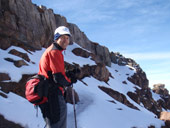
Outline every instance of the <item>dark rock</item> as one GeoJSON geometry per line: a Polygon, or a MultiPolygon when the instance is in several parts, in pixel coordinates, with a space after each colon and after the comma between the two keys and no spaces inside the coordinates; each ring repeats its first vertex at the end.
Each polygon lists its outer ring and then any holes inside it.
{"type": "Polygon", "coordinates": [[[110,55],[108,48],[104,47],[105,46],[100,46],[100,45],[96,43],[92,43],[92,50],[91,50],[93,54],[94,52],[95,58],[94,59],[96,63],[101,63],[106,65],[110,67],[111,66],[111,62],[110,55]]]}
{"type": "Polygon", "coordinates": [[[127,65],[127,61],[125,57],[118,52],[114,53],[115,52],[111,52],[110,55],[111,62],[112,62],[121,66],[123,66],[127,65]]]}
{"type": "Polygon", "coordinates": [[[156,84],[152,85],[155,87],[152,89],[155,93],[162,95],[160,96],[168,96],[169,95],[169,91],[165,88],[165,84],[156,84]]]}
{"type": "Polygon", "coordinates": [[[37,49],[41,49],[42,46],[46,47],[52,42],[53,38],[53,33],[57,25],[56,21],[56,17],[51,9],[48,9],[42,8],[43,11],[39,12],[39,11],[41,7],[37,7],[36,5],[32,4],[30,0],[20,0],[14,1],[8,0],[4,1],[1,4],[1,5],[3,11],[2,15],[0,19],[0,39],[2,38],[7,41],[8,41],[7,46],[1,45],[0,44],[0,48],[5,49],[12,45],[23,47],[23,48],[33,50],[37,49]],[[23,11],[18,11],[18,9],[22,10],[23,11]]]}
{"type": "Polygon", "coordinates": [[[28,79],[29,78],[34,75],[36,75],[34,74],[32,75],[22,75],[22,79],[18,82],[0,82],[0,86],[2,91],[6,93],[12,92],[20,96],[25,97],[25,86],[26,82],[28,79]]]}
{"type": "Polygon", "coordinates": [[[83,78],[92,76],[97,79],[97,80],[106,82],[107,83],[109,79],[109,77],[113,77],[110,75],[110,73],[106,67],[105,65],[98,63],[100,64],[89,66],[91,65],[83,65],[83,67],[79,67],[78,64],[76,67],[74,64],[74,66],[70,64],[65,62],[66,70],[70,70],[75,68],[79,68],[81,70],[78,76],[77,76],[79,80],[83,79],[83,78]]]}
{"type": "Polygon", "coordinates": [[[11,80],[10,76],[8,74],[4,73],[0,73],[0,81],[9,80],[11,80]]]}
{"type": "Polygon", "coordinates": [[[73,104],[73,94],[74,92],[75,104],[76,104],[80,101],[79,98],[79,97],[77,93],[74,89],[71,88],[73,87],[68,87],[66,90],[66,102],[69,103],[73,104]]]}
{"type": "Polygon", "coordinates": [[[84,33],[85,32],[81,32],[81,31],[76,24],[69,23],[68,26],[70,30],[70,31],[72,34],[72,42],[76,42],[78,44],[82,47],[90,51],[92,50],[91,47],[91,42],[84,33]]]}
{"type": "Polygon", "coordinates": [[[139,110],[137,107],[132,104],[127,100],[126,96],[125,96],[122,94],[110,88],[107,88],[103,86],[98,86],[99,88],[113,98],[118,101],[128,106],[129,107],[134,109],[139,110]]]}
{"type": "Polygon", "coordinates": [[[19,124],[17,124],[11,121],[7,120],[1,115],[0,116],[0,128],[25,128],[23,127],[19,124]]]}
{"type": "Polygon", "coordinates": [[[154,92],[160,95],[161,99],[160,99],[157,101],[158,105],[165,109],[165,110],[170,109],[170,98],[169,91],[165,88],[165,84],[154,84],[154,88],[152,89],[153,91],[154,92]]]}
{"type": "Polygon", "coordinates": [[[123,84],[127,84],[127,82],[126,81],[122,81],[123,84]]]}
{"type": "Polygon", "coordinates": [[[2,96],[4,98],[8,98],[8,96],[3,93],[0,92],[0,96],[2,96]]]}
{"type": "Polygon", "coordinates": [[[0,48],[4,50],[8,49],[11,45],[10,40],[3,37],[5,35],[1,35],[0,33],[0,48]]]}
{"type": "Polygon", "coordinates": [[[100,81],[102,81],[107,82],[109,79],[110,74],[106,67],[104,67],[106,66],[102,64],[98,64],[91,67],[92,76],[100,81]]]}
{"type": "Polygon", "coordinates": [[[118,62],[118,58],[114,52],[111,52],[110,54],[111,62],[117,64],[118,62]]]}
{"type": "Polygon", "coordinates": [[[28,66],[28,64],[23,60],[17,60],[19,61],[15,61],[14,64],[16,67],[28,66]]]}
{"type": "Polygon", "coordinates": [[[11,59],[13,58],[3,58],[7,61],[12,62],[15,66],[19,68],[20,67],[24,66],[28,66],[28,64],[23,60],[16,60],[18,61],[11,59]]]}
{"type": "Polygon", "coordinates": [[[155,126],[151,125],[149,126],[147,127],[149,128],[155,128],[155,126]]]}
{"type": "Polygon", "coordinates": [[[5,58],[3,59],[9,62],[14,62],[12,63],[16,62],[11,58],[5,58]]]}
{"type": "Polygon", "coordinates": [[[128,78],[129,81],[136,85],[137,85],[142,88],[147,89],[149,84],[149,82],[146,76],[145,72],[144,72],[141,70],[137,70],[136,74],[135,72],[133,76],[129,77],[128,78]]]}
{"type": "Polygon", "coordinates": [[[140,104],[140,98],[137,93],[129,92],[126,94],[134,101],[139,104],[140,104]]]}
{"type": "Polygon", "coordinates": [[[135,93],[131,92],[128,92],[127,95],[133,100],[140,105],[141,105],[141,103],[143,104],[145,108],[154,113],[158,116],[159,116],[159,114],[162,110],[162,106],[161,106],[155,101],[154,100],[152,97],[151,89],[147,88],[148,89],[139,89],[137,87],[135,93]]]}
{"type": "Polygon", "coordinates": [[[28,53],[23,53],[18,51],[14,49],[13,49],[9,51],[9,53],[14,55],[20,57],[28,62],[30,62],[30,60],[27,54],[28,53]]]}
{"type": "Polygon", "coordinates": [[[76,48],[71,51],[76,55],[79,56],[86,58],[88,58],[90,55],[90,53],[80,48],[76,48]]]}

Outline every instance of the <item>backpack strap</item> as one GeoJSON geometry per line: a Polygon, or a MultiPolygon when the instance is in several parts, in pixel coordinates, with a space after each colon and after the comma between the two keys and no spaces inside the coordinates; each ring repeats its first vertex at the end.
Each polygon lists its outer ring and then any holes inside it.
{"type": "Polygon", "coordinates": [[[28,81],[32,79],[35,79],[46,80],[46,77],[43,75],[42,75],[37,74],[29,78],[28,78],[27,82],[28,81]]]}

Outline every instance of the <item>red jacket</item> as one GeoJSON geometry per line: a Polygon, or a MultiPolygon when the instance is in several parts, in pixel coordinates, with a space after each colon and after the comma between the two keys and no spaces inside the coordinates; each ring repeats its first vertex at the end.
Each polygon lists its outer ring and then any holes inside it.
{"type": "MultiPolygon", "coordinates": [[[[70,83],[70,81],[67,77],[65,73],[64,58],[62,52],[63,50],[58,44],[54,43],[50,45],[43,54],[40,60],[39,66],[39,70],[38,74],[43,75],[47,78],[48,78],[48,71],[52,71],[52,74],[61,73],[64,77],[66,81],[70,83]]],[[[61,89],[63,93],[63,88],[60,87],[60,91],[61,89]]]]}

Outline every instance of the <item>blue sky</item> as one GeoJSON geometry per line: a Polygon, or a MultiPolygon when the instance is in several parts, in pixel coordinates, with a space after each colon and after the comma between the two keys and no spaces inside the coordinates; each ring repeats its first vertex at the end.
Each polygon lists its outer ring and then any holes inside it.
{"type": "Polygon", "coordinates": [[[156,83],[164,83],[170,92],[170,0],[68,0],[31,0],[38,5],[43,5],[49,8],[53,9],[54,13],[59,14],[65,16],[68,22],[76,24],[87,36],[90,40],[96,42],[109,48],[109,50],[115,52],[119,52],[126,57],[133,58],[141,67],[145,71],[150,82],[150,86],[152,89],[152,85],[156,83]]]}

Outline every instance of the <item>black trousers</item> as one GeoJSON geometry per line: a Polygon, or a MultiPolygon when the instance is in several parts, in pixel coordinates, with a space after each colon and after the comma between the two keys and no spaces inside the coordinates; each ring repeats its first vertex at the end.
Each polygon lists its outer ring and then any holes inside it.
{"type": "Polygon", "coordinates": [[[43,115],[43,117],[46,123],[46,128],[66,128],[67,126],[67,106],[64,98],[63,95],[60,94],[55,92],[50,94],[49,93],[49,98],[48,102],[45,103],[40,105],[39,106],[43,115]]]}

